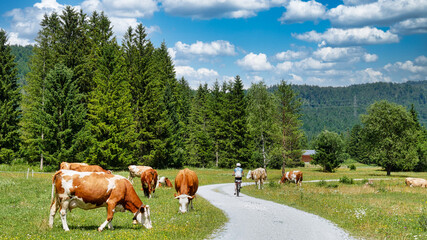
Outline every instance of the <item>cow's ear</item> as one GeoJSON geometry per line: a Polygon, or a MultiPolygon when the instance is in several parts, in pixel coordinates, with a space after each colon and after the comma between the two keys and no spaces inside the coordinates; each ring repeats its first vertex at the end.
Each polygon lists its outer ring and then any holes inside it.
{"type": "Polygon", "coordinates": [[[196,197],[195,196],[194,194],[193,196],[189,196],[188,199],[191,200],[196,197]]]}
{"type": "Polygon", "coordinates": [[[146,205],[142,206],[141,205],[140,212],[143,213],[145,212],[145,209],[146,205]]]}
{"type": "Polygon", "coordinates": [[[175,199],[177,196],[177,194],[175,192],[174,195],[175,199]]]}

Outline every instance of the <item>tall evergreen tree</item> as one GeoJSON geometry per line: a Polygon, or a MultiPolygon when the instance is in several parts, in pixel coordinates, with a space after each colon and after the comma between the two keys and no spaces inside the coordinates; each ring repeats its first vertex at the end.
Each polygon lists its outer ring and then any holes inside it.
{"type": "Polygon", "coordinates": [[[88,106],[89,110],[89,118],[90,122],[89,127],[93,137],[88,162],[94,164],[98,164],[104,167],[123,167],[128,165],[133,161],[136,138],[134,120],[132,114],[130,87],[126,78],[123,53],[115,42],[104,46],[100,48],[96,71],[94,80],[96,84],[95,88],[90,94],[89,102],[88,106]]]}
{"type": "Polygon", "coordinates": [[[11,49],[9,45],[7,45],[7,39],[6,32],[0,28],[0,163],[9,163],[13,158],[15,154],[19,149],[20,144],[19,137],[19,128],[18,124],[21,113],[19,109],[20,95],[17,82],[17,72],[16,65],[14,62],[14,58],[11,53],[11,49]]]}
{"type": "Polygon", "coordinates": [[[215,157],[215,166],[218,167],[219,165],[219,159],[225,156],[224,152],[225,148],[225,143],[227,135],[226,132],[226,116],[225,100],[227,87],[226,83],[223,87],[226,88],[222,90],[217,80],[216,82],[215,80],[212,91],[208,100],[208,104],[210,117],[210,130],[209,130],[213,143],[213,149],[215,157]]]}
{"type": "Polygon", "coordinates": [[[301,142],[303,137],[303,133],[301,129],[302,125],[302,121],[300,120],[301,114],[300,112],[302,103],[300,98],[298,98],[298,94],[294,92],[290,84],[288,84],[283,80],[279,85],[276,93],[278,100],[279,104],[280,116],[280,123],[282,131],[282,154],[283,158],[282,171],[282,175],[284,174],[286,165],[292,167],[299,164],[301,161],[302,151],[301,142]]]}
{"type": "Polygon", "coordinates": [[[188,144],[189,158],[183,163],[191,166],[202,167],[207,167],[211,165],[214,158],[212,148],[212,140],[209,134],[209,127],[210,122],[208,109],[206,104],[209,92],[208,89],[207,84],[203,85],[200,85],[192,102],[191,111],[189,122],[189,140],[188,144]]]}

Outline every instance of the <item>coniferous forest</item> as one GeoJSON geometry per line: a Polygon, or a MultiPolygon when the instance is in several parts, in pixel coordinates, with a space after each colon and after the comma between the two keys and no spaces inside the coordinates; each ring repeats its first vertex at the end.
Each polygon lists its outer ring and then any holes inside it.
{"type": "Polygon", "coordinates": [[[2,104],[0,138],[0,163],[27,162],[49,171],[58,168],[60,162],[85,162],[111,169],[122,169],[131,164],[148,165],[157,168],[178,168],[184,166],[207,167],[233,167],[238,161],[246,167],[279,167],[300,165],[302,149],[312,148],[311,143],[321,131],[327,130],[339,133],[346,142],[351,142],[355,130],[361,123],[360,114],[366,114],[369,106],[377,101],[385,100],[399,104],[412,111],[414,120],[425,126],[427,122],[427,81],[411,82],[402,84],[384,83],[366,84],[340,88],[290,85],[283,81],[279,85],[268,86],[263,82],[255,83],[247,90],[243,89],[243,82],[239,75],[229,82],[216,82],[211,85],[202,84],[196,90],[192,89],[184,78],[176,79],[174,66],[164,41],[158,48],[150,40],[143,25],[128,29],[121,43],[114,37],[110,20],[102,13],[93,12],[90,16],[67,6],[63,12],[44,16],[35,46],[7,46],[7,33],[2,31],[0,35],[0,59],[3,67],[0,80],[2,85],[1,94],[2,104]]]}

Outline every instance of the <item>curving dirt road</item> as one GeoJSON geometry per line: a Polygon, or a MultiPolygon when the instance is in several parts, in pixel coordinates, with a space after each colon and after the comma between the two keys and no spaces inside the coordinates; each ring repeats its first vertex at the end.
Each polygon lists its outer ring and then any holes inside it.
{"type": "Polygon", "coordinates": [[[336,240],[352,239],[348,234],[329,221],[318,216],[298,210],[294,208],[268,201],[255,198],[242,194],[238,198],[234,194],[234,186],[233,183],[221,184],[203,186],[199,187],[198,194],[225,212],[229,220],[223,229],[211,237],[215,239],[269,239],[294,239],[299,240],[304,239],[313,240],[317,239],[322,240],[336,240]]]}

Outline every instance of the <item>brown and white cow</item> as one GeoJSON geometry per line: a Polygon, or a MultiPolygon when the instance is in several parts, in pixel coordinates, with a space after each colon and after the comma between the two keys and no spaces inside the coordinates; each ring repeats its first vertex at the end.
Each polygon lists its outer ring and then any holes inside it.
{"type": "Polygon", "coordinates": [[[180,170],[177,175],[175,179],[175,189],[177,193],[174,194],[175,198],[180,200],[179,201],[179,211],[182,213],[186,213],[188,210],[188,205],[191,204],[191,209],[193,209],[193,205],[192,201],[195,197],[195,195],[198,189],[198,178],[195,172],[186,168],[187,169],[180,170]]]}
{"type": "Polygon", "coordinates": [[[52,229],[55,215],[59,208],[64,231],[70,231],[66,219],[67,210],[71,210],[75,208],[81,208],[87,210],[102,207],[107,207],[107,220],[99,226],[98,231],[102,231],[108,223],[108,229],[114,229],[111,222],[115,211],[123,211],[127,210],[132,211],[134,223],[140,223],[148,229],[152,228],[150,213],[150,209],[148,205],[144,205],[138,196],[129,180],[124,177],[118,175],[108,174],[101,172],[80,172],[69,170],[60,170],[54,174],[52,181],[52,200],[50,210],[49,225],[52,229]]]}
{"type": "Polygon", "coordinates": [[[130,165],[129,167],[128,165],[129,172],[129,176],[128,178],[131,182],[133,185],[133,178],[136,177],[140,178],[142,173],[147,170],[150,169],[152,169],[152,167],[148,166],[144,166],[130,165]]]}
{"type": "Polygon", "coordinates": [[[163,186],[166,187],[173,187],[172,183],[171,182],[168,178],[163,176],[163,178],[162,176],[159,180],[159,187],[163,186]]]}
{"type": "Polygon", "coordinates": [[[406,185],[412,187],[422,187],[427,188],[427,181],[426,179],[418,178],[406,178],[405,181],[406,185]]]}
{"type": "Polygon", "coordinates": [[[141,178],[142,190],[144,191],[144,195],[149,198],[151,198],[151,193],[154,193],[157,185],[158,175],[157,171],[151,168],[152,169],[148,169],[143,172],[142,171],[141,178]]]}
{"type": "Polygon", "coordinates": [[[261,189],[265,180],[267,179],[267,173],[265,169],[263,168],[258,168],[254,170],[249,170],[248,174],[247,175],[247,179],[251,179],[255,181],[256,186],[258,186],[258,189],[261,189]]]}
{"type": "Polygon", "coordinates": [[[83,166],[88,166],[88,164],[86,163],[75,163],[61,162],[60,167],[60,169],[69,170],[74,170],[78,167],[83,166]]]}
{"type": "Polygon", "coordinates": [[[281,180],[279,180],[279,184],[286,182],[286,181],[295,182],[295,183],[297,186],[299,182],[300,187],[302,185],[303,175],[303,173],[302,172],[298,170],[296,170],[287,172],[282,176],[281,180]]]}

